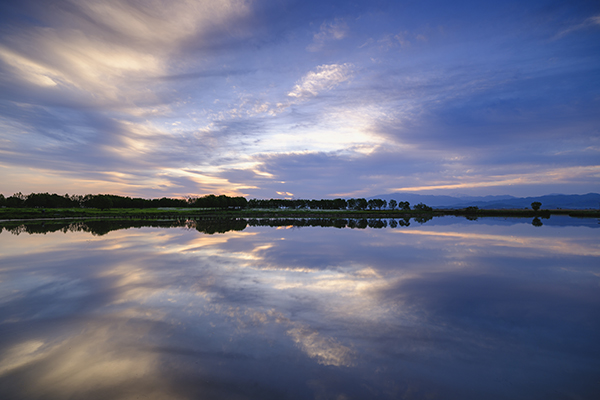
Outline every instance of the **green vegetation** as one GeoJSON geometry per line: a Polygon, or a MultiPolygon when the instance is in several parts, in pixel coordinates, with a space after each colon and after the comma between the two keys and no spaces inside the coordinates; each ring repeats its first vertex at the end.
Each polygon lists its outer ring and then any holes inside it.
{"type": "Polygon", "coordinates": [[[19,192],[7,198],[0,194],[0,206],[15,208],[95,208],[103,210],[112,208],[125,209],[139,209],[168,207],[187,208],[206,208],[231,209],[246,208],[247,200],[243,197],[235,197],[210,195],[198,198],[190,197],[186,199],[175,199],[169,198],[151,199],[135,198],[106,194],[100,194],[96,195],[88,194],[84,196],[66,194],[62,196],[57,194],[41,193],[33,193],[26,196],[19,192]]]}
{"type": "Polygon", "coordinates": [[[532,217],[547,218],[551,215],[568,215],[578,217],[600,217],[600,210],[540,210],[541,203],[537,202],[532,203],[532,209],[494,210],[484,210],[474,206],[461,209],[435,209],[422,203],[417,204],[411,210],[410,203],[402,201],[373,199],[367,200],[363,198],[307,200],[303,199],[255,199],[247,200],[242,197],[235,197],[210,195],[196,198],[178,199],[163,198],[159,199],[144,199],[102,194],[98,195],[73,196],[42,193],[33,193],[27,196],[19,192],[7,198],[0,194],[0,220],[26,220],[35,219],[42,220],[65,219],[79,220],[86,219],[113,219],[144,220],[151,219],[160,220],[185,219],[201,217],[244,218],[336,218],[366,219],[379,218],[427,218],[446,215],[464,216],[471,220],[480,217],[532,217]]]}
{"type": "Polygon", "coordinates": [[[420,203],[414,206],[414,210],[425,212],[431,212],[433,211],[432,207],[430,207],[424,204],[424,203],[420,203]]]}

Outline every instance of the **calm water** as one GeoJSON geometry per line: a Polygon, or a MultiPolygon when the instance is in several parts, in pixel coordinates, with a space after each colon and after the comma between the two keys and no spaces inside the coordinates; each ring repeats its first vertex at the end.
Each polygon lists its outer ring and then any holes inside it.
{"type": "Polygon", "coordinates": [[[23,228],[0,232],[0,399],[401,399],[534,399],[596,399],[600,393],[600,231],[598,221],[552,217],[533,227],[530,220],[481,219],[476,222],[448,216],[420,224],[372,223],[364,229],[296,226],[238,226],[224,233],[206,234],[190,223],[182,227],[142,227],[109,231],[89,229],[30,234],[23,228]]]}

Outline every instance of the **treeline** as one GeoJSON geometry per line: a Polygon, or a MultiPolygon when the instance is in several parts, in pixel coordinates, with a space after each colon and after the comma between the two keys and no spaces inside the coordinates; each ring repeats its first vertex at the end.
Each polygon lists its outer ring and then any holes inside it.
{"type": "Polygon", "coordinates": [[[28,195],[24,195],[20,192],[6,198],[0,193],[0,206],[16,208],[32,207],[33,208],[81,208],[79,207],[104,209],[117,208],[126,208],[135,209],[168,207],[175,208],[211,208],[232,209],[246,208],[247,204],[247,200],[243,197],[231,197],[223,195],[219,196],[211,195],[200,197],[190,197],[186,199],[176,199],[163,197],[159,199],[152,199],[134,198],[123,196],[103,194],[96,195],[88,194],[83,196],[79,195],[71,195],[67,194],[63,195],[44,193],[33,193],[28,195]]]}
{"type": "MultiPolygon", "coordinates": [[[[248,201],[248,208],[277,209],[301,209],[324,210],[397,210],[411,210],[409,202],[403,201],[398,202],[395,200],[388,201],[380,199],[351,198],[349,199],[338,198],[336,199],[323,199],[319,200],[297,199],[252,199],[248,201]]],[[[422,211],[432,211],[432,208],[422,203],[413,206],[413,210],[422,211]]]]}
{"type": "MultiPolygon", "coordinates": [[[[29,207],[34,208],[77,208],[81,207],[102,209],[119,208],[141,209],[146,208],[189,208],[234,209],[300,209],[323,210],[411,210],[410,203],[404,201],[373,199],[367,200],[363,198],[310,200],[306,199],[252,199],[248,201],[243,197],[232,197],[224,195],[217,196],[213,194],[201,197],[191,197],[184,199],[163,198],[157,199],[147,199],[105,194],[91,195],[63,195],[44,193],[32,193],[26,196],[19,192],[7,198],[0,194],[0,206],[15,208],[29,207]]],[[[432,210],[430,206],[420,203],[413,206],[413,210],[427,212],[432,210]]]]}

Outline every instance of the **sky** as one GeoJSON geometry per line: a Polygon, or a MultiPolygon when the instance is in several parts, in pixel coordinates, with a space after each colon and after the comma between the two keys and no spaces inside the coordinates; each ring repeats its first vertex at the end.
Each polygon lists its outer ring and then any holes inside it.
{"type": "Polygon", "coordinates": [[[0,3],[0,194],[43,192],[65,194],[107,193],[147,198],[199,196],[213,193],[258,198],[347,198],[406,192],[423,194],[536,196],[553,193],[581,194],[600,191],[600,4],[596,1],[448,1],[172,0],[5,0],[0,3]]]}

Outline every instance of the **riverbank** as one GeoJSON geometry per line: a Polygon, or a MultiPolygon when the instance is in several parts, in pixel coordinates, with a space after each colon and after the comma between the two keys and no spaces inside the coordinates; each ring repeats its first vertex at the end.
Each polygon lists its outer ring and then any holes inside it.
{"type": "Polygon", "coordinates": [[[600,218],[600,210],[556,210],[504,209],[488,210],[480,209],[435,209],[431,211],[409,210],[321,210],[299,209],[232,209],[228,210],[216,209],[181,208],[112,209],[77,208],[55,209],[25,208],[1,208],[0,213],[0,222],[37,220],[44,221],[58,220],[101,219],[127,219],[131,220],[196,218],[200,217],[231,218],[390,218],[425,217],[435,217],[448,215],[463,216],[467,218],[486,217],[502,217],[547,218],[553,215],[567,215],[572,217],[595,218],[600,218]]]}

